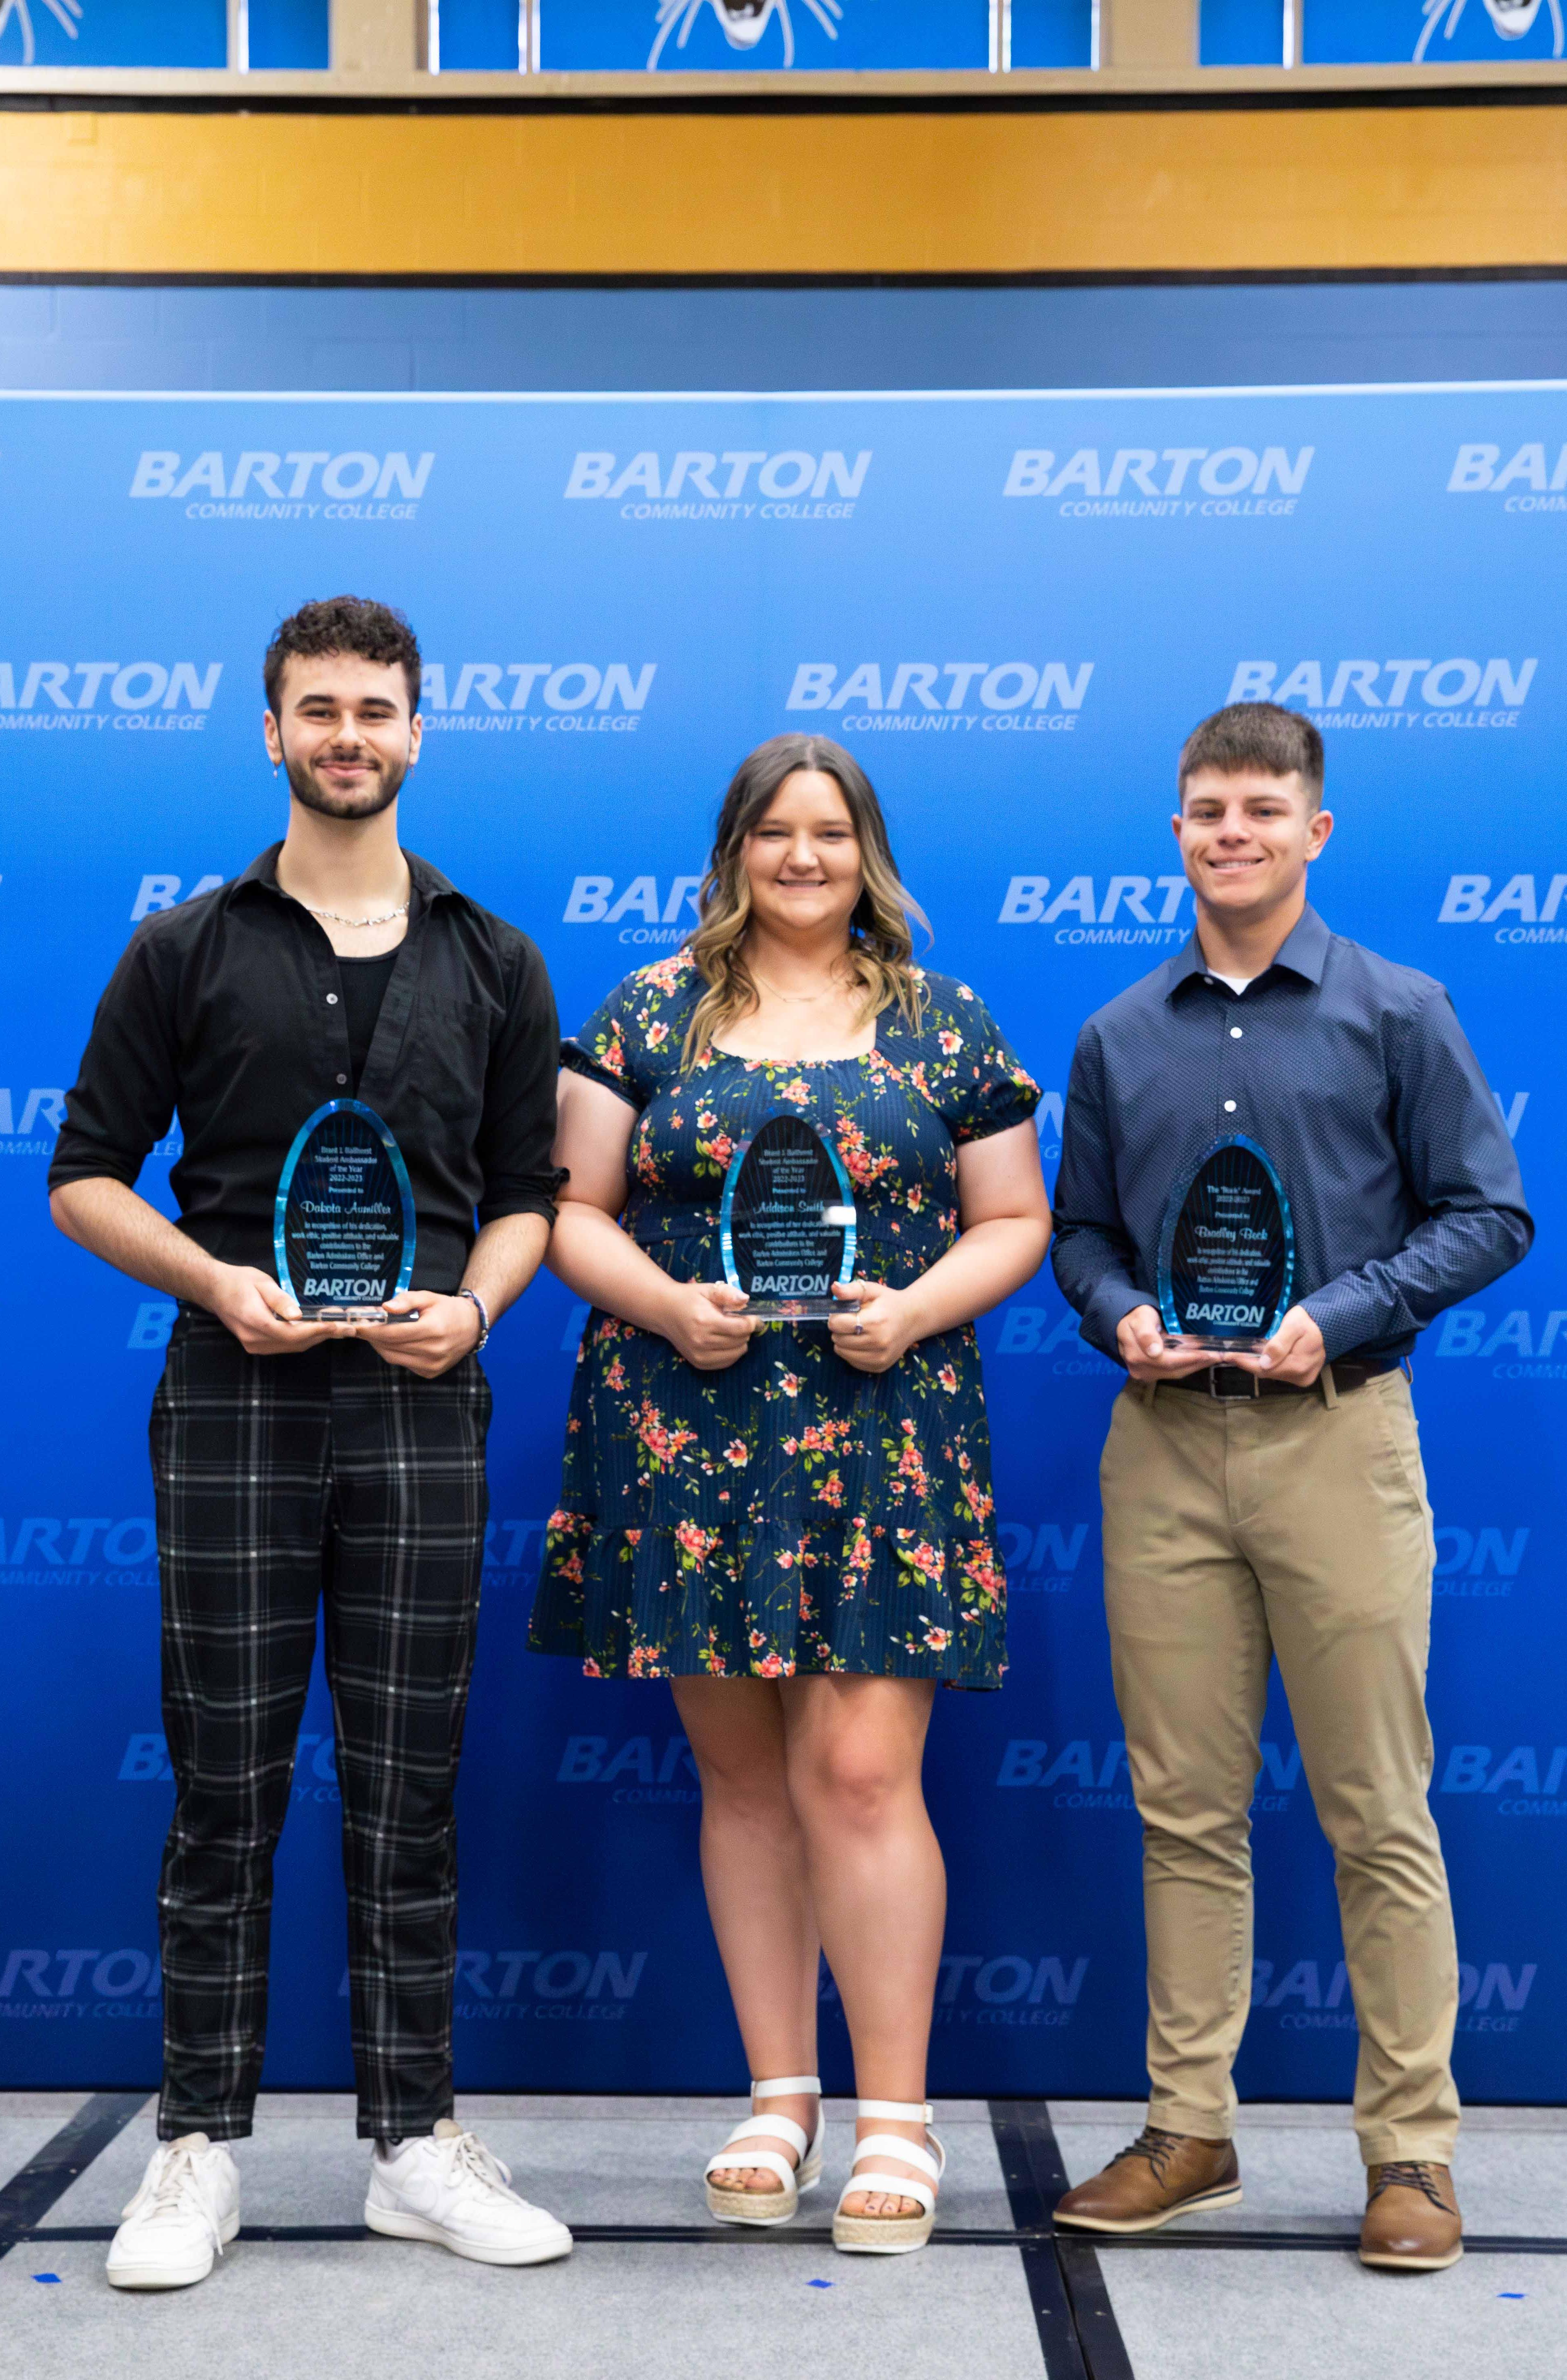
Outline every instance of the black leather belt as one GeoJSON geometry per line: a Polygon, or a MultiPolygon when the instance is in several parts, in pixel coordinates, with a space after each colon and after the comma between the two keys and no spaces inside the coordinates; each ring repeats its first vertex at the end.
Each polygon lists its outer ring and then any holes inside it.
{"type": "MultiPolygon", "coordinates": [[[[1268,1397],[1313,1395],[1318,1392],[1317,1382],[1307,1387],[1267,1378],[1233,1365],[1215,1365],[1204,1372],[1160,1383],[1184,1392],[1208,1396],[1218,1402],[1250,1402],[1268,1397]]],[[[1338,1359],[1330,1365],[1335,1391],[1341,1396],[1365,1386],[1369,1380],[1399,1368],[1399,1359],[1338,1359]]]]}

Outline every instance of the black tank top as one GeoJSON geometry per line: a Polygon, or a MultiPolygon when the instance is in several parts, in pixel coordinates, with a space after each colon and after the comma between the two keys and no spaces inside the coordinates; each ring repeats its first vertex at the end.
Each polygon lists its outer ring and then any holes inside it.
{"type": "Polygon", "coordinates": [[[352,1086],[357,1095],[383,998],[400,951],[400,945],[383,953],[365,958],[337,956],[349,1045],[352,1086]]]}

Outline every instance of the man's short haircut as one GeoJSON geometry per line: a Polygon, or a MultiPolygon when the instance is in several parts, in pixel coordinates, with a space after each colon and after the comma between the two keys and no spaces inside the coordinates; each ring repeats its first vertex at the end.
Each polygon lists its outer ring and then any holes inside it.
{"type": "Polygon", "coordinates": [[[1321,807],[1324,781],[1324,748],[1321,735],[1307,717],[1268,701],[1231,704],[1204,719],[1189,735],[1181,752],[1178,770],[1178,796],[1183,803],[1188,779],[1202,769],[1231,776],[1251,771],[1282,777],[1299,771],[1312,811],[1321,807]]]}
{"type": "Polygon", "coordinates": [[[420,653],[415,635],[404,613],[372,600],[346,594],[306,603],[280,624],[264,656],[263,677],[268,707],[277,718],[285,666],[291,658],[312,658],[329,654],[352,654],[384,665],[401,664],[407,685],[410,712],[418,710],[421,683],[420,653]]]}

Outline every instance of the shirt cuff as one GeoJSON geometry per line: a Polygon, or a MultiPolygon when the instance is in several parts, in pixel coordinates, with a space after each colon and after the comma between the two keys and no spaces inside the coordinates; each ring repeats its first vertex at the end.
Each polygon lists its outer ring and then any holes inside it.
{"type": "Polygon", "coordinates": [[[110,1179],[134,1189],[145,1158],[115,1151],[85,1148],[79,1143],[62,1155],[58,1144],[47,1173],[48,1191],[79,1180],[110,1179]]]}
{"type": "Polygon", "coordinates": [[[1114,1361],[1123,1362],[1116,1335],[1119,1323],[1138,1306],[1156,1305],[1156,1299],[1139,1289],[1124,1274],[1113,1273],[1099,1281],[1082,1315],[1082,1336],[1114,1361]]]}
{"type": "Polygon", "coordinates": [[[1327,1362],[1336,1361],[1387,1330],[1387,1326],[1378,1316],[1367,1314],[1363,1302],[1342,1278],[1328,1283],[1299,1303],[1302,1310],[1309,1315],[1322,1334],[1327,1362]]]}
{"type": "Polygon", "coordinates": [[[552,1175],[548,1188],[541,1184],[522,1184],[499,1189],[480,1201],[475,1210],[480,1226],[516,1214],[538,1214],[553,1227],[556,1218],[555,1194],[568,1177],[564,1171],[552,1175]]]}

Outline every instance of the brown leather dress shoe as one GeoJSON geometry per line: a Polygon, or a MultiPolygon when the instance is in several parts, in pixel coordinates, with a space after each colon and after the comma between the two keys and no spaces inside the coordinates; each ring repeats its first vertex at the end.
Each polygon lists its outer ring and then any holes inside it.
{"type": "Polygon", "coordinates": [[[1362,2264],[1381,2268],[1423,2271],[1444,2269],[1455,2264],[1463,2254],[1462,2222],[1448,2166],[1415,2161],[1370,2166],[1367,2170],[1367,2205],[1362,2227],[1359,2253],[1362,2264]]]}
{"type": "Polygon", "coordinates": [[[1114,2233],[1136,2233],[1157,2228],[1186,2213],[1237,2204],[1243,2196],[1233,2143],[1178,2134],[1149,2126],[1099,2174],[1067,2192],[1054,2209],[1056,2224],[1114,2233]]]}

